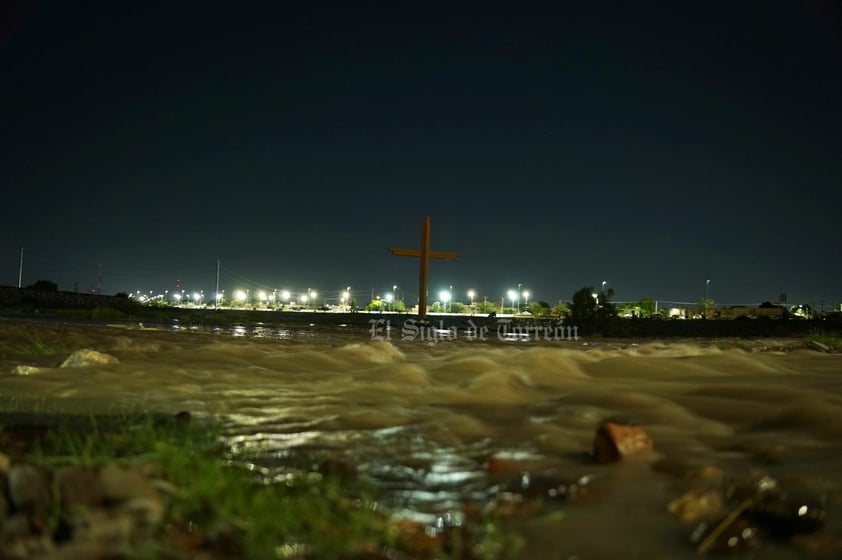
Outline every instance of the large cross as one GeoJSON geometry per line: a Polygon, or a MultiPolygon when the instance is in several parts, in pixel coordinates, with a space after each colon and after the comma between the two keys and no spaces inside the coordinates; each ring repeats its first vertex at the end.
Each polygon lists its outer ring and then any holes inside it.
{"type": "Polygon", "coordinates": [[[418,313],[419,319],[426,319],[427,298],[429,269],[429,259],[435,259],[454,260],[460,256],[457,253],[433,251],[430,250],[430,219],[427,215],[422,223],[421,236],[421,249],[388,248],[393,255],[416,257],[420,258],[418,313]]]}

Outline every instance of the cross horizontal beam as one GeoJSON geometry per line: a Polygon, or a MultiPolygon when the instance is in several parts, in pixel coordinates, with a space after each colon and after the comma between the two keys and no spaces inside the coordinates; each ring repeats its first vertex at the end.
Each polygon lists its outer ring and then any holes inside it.
{"type": "MultiPolygon", "coordinates": [[[[388,248],[393,255],[401,256],[422,257],[422,251],[417,249],[393,248],[388,248]]],[[[451,252],[431,251],[427,254],[428,258],[436,259],[453,260],[457,259],[460,255],[457,253],[451,252]]]]}

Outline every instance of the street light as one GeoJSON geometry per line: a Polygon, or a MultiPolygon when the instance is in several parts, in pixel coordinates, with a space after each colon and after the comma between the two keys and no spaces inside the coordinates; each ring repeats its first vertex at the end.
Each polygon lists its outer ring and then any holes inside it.
{"type": "Polygon", "coordinates": [[[450,293],[448,291],[442,290],[439,295],[441,300],[442,300],[443,306],[443,311],[447,313],[447,305],[449,301],[450,297],[450,293]]]}
{"type": "Polygon", "coordinates": [[[508,296],[512,303],[512,307],[514,308],[515,302],[518,297],[518,293],[513,290],[509,290],[508,292],[508,296]]]}
{"type": "Polygon", "coordinates": [[[530,294],[528,290],[523,291],[523,295],[525,299],[525,306],[528,312],[528,299],[530,294]]]}
{"type": "Polygon", "coordinates": [[[602,283],[602,293],[605,294],[606,286],[607,283],[608,282],[604,281],[602,283]]]}
{"type": "Polygon", "coordinates": [[[470,299],[470,303],[471,309],[473,312],[474,305],[475,291],[472,289],[467,292],[467,294],[470,299]]]}
{"type": "Polygon", "coordinates": [[[523,285],[518,283],[517,288],[517,310],[516,315],[520,315],[520,287],[523,285]]]}
{"type": "Polygon", "coordinates": [[[392,293],[388,293],[385,295],[385,299],[389,305],[391,311],[395,310],[394,309],[394,304],[393,306],[394,297],[392,293]]]}
{"type": "Polygon", "coordinates": [[[705,299],[708,300],[709,300],[709,288],[711,280],[709,279],[707,280],[706,281],[706,294],[705,299]]]}

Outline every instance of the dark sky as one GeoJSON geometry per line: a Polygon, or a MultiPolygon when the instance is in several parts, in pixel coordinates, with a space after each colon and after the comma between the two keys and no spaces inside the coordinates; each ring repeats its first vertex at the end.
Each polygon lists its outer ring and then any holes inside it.
{"type": "Polygon", "coordinates": [[[618,301],[646,298],[698,302],[710,278],[710,297],[721,303],[761,302],[787,292],[790,302],[842,303],[842,12],[837,1],[478,3],[469,8],[425,3],[323,2],[11,2],[0,12],[0,284],[17,286],[20,248],[24,248],[23,284],[49,278],[66,290],[95,288],[102,264],[102,293],[176,288],[214,290],[217,258],[222,262],[221,288],[317,289],[328,299],[349,284],[362,301],[373,287],[379,295],[399,284],[415,303],[417,261],[388,254],[388,246],[417,247],[422,216],[431,215],[433,249],[462,253],[455,262],[435,262],[431,270],[431,293],[453,284],[457,300],[470,288],[494,301],[519,282],[538,299],[556,303],[584,285],[613,287],[618,301]]]}

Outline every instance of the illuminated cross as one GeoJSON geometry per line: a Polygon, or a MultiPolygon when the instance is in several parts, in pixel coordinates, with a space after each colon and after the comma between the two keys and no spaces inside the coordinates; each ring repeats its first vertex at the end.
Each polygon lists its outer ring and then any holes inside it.
{"type": "Polygon", "coordinates": [[[394,255],[416,257],[420,258],[419,289],[418,305],[419,309],[418,313],[419,319],[425,319],[426,315],[429,267],[429,259],[435,259],[454,260],[460,256],[460,254],[449,252],[430,251],[430,219],[427,215],[422,223],[421,236],[421,249],[390,248],[389,250],[394,255]]]}

